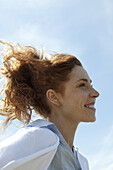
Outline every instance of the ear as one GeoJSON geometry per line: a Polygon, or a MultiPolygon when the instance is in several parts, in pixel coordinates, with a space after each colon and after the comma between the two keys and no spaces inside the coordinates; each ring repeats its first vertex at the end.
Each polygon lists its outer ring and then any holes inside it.
{"type": "Polygon", "coordinates": [[[59,98],[58,95],[54,90],[51,89],[47,90],[46,95],[46,96],[51,103],[57,106],[61,105],[60,104],[59,98]]]}

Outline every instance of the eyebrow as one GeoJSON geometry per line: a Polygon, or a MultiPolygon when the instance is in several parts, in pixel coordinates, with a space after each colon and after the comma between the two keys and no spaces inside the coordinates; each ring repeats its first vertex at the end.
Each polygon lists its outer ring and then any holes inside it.
{"type": "MultiPolygon", "coordinates": [[[[76,83],[80,81],[83,81],[88,82],[88,79],[79,79],[76,83]]],[[[90,80],[90,83],[92,83],[92,80],[90,80]]]]}

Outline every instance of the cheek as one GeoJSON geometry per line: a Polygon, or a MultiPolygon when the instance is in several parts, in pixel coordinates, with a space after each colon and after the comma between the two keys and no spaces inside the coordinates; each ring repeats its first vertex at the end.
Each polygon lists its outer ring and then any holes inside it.
{"type": "Polygon", "coordinates": [[[67,102],[65,103],[68,107],[69,105],[74,109],[80,109],[81,108],[82,110],[87,101],[88,95],[85,91],[81,91],[75,90],[77,91],[71,91],[71,93],[67,93],[65,100],[66,99],[65,101],[67,102]]]}
{"type": "Polygon", "coordinates": [[[78,95],[76,95],[75,102],[76,107],[82,109],[84,109],[84,106],[87,102],[87,97],[86,93],[83,92],[78,95]]]}

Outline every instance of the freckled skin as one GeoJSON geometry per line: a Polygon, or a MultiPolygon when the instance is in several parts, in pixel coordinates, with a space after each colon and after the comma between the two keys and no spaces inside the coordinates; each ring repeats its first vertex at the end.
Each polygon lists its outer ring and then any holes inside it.
{"type": "Polygon", "coordinates": [[[88,74],[84,68],[80,66],[76,66],[76,68],[75,66],[70,74],[70,79],[69,81],[65,83],[65,91],[64,96],[60,99],[62,99],[62,106],[61,111],[62,109],[62,114],[69,119],[74,121],[74,120],[78,122],[91,122],[95,121],[95,111],[94,111],[90,109],[85,107],[85,104],[91,103],[96,101],[95,100],[99,95],[99,93],[91,86],[90,79],[88,74]],[[86,82],[80,79],[85,79],[88,81],[86,82]]]}
{"type": "Polygon", "coordinates": [[[72,148],[75,132],[79,123],[82,122],[94,122],[96,118],[95,117],[95,109],[93,108],[93,109],[85,107],[85,105],[90,104],[90,107],[91,107],[95,107],[93,105],[96,99],[99,95],[99,94],[91,85],[91,81],[88,74],[83,67],[79,66],[75,66],[72,70],[69,76],[69,80],[68,81],[64,83],[64,93],[63,97],[61,93],[56,93],[53,89],[51,92],[51,90],[46,94],[50,102],[51,100],[51,110],[52,108],[51,114],[49,117],[49,121],[53,122],[61,133],[71,148],[72,148]],[[55,96],[53,99],[52,96],[55,96]]]}

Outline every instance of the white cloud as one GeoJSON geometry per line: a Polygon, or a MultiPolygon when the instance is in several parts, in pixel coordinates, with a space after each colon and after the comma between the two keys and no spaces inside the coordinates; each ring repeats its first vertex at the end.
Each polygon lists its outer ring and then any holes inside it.
{"type": "Polygon", "coordinates": [[[22,7],[20,8],[24,7],[27,8],[25,7],[29,8],[27,7],[33,8],[34,7],[38,9],[38,8],[42,7],[46,8],[54,6],[58,6],[60,5],[58,4],[63,5],[64,1],[66,2],[68,0],[16,0],[16,3],[15,0],[9,0],[11,1],[5,0],[1,0],[0,3],[5,5],[5,3],[8,8],[12,8],[16,7],[14,8],[22,7]]]}
{"type": "MultiPolygon", "coordinates": [[[[20,43],[20,45],[31,45],[37,48],[38,49],[45,47],[46,51],[52,51],[64,53],[70,53],[79,56],[82,52],[84,49],[76,44],[75,43],[68,46],[68,44],[65,38],[64,39],[59,37],[57,31],[57,35],[56,33],[55,35],[53,30],[47,30],[52,33],[52,34],[51,34],[45,30],[44,29],[42,25],[38,23],[33,24],[27,23],[26,25],[26,23],[22,25],[11,34],[8,35],[6,41],[15,41],[20,43]],[[53,31],[53,33],[52,32],[53,31]]],[[[47,24],[46,25],[47,27],[47,24]]]]}
{"type": "MultiPolygon", "coordinates": [[[[113,144],[113,125],[108,132],[108,134],[105,134],[104,138],[103,138],[101,142],[100,140],[99,146],[100,144],[100,149],[95,153],[97,154],[91,155],[89,156],[90,160],[89,158],[89,162],[91,162],[91,170],[113,170],[113,148],[112,150],[113,144]]],[[[93,154],[93,151],[92,152],[93,154]]]]}
{"type": "Polygon", "coordinates": [[[21,43],[21,42],[25,44],[23,45],[32,45],[36,47],[42,48],[43,47],[49,48],[49,47],[53,50],[60,50],[61,46],[63,45],[63,41],[61,39],[57,39],[57,37],[48,37],[47,32],[41,31],[44,29],[40,26],[42,25],[36,24],[38,25],[23,24],[25,25],[20,26],[20,28],[13,33],[14,34],[10,35],[11,36],[7,38],[10,40],[13,39],[13,41],[15,40],[21,43]]]}
{"type": "Polygon", "coordinates": [[[58,0],[24,0],[24,2],[31,6],[35,6],[36,4],[41,7],[46,7],[47,9],[47,6],[58,4],[58,3],[63,1],[58,0]]]}
{"type": "Polygon", "coordinates": [[[107,16],[111,17],[112,15],[113,17],[113,1],[111,0],[106,0],[108,1],[104,0],[103,2],[106,12],[107,16]]]}
{"type": "Polygon", "coordinates": [[[109,33],[109,34],[113,36],[113,1],[111,0],[106,0],[108,1],[104,0],[103,2],[105,10],[105,14],[107,21],[107,25],[109,33]]]}
{"type": "Polygon", "coordinates": [[[105,138],[103,139],[102,144],[103,146],[107,146],[107,150],[109,146],[111,148],[113,145],[113,126],[112,126],[109,131],[109,132],[105,138]]]}

